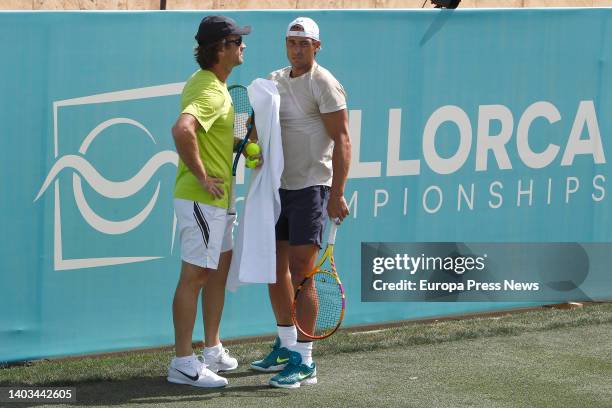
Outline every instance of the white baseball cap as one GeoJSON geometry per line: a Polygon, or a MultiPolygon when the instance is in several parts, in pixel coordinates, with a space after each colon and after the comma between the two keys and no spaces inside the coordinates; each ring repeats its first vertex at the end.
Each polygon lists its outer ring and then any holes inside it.
{"type": "Polygon", "coordinates": [[[315,21],[307,17],[299,17],[295,19],[288,25],[287,30],[286,37],[292,36],[305,37],[313,39],[319,41],[319,28],[315,21]],[[292,27],[297,26],[295,25],[301,26],[303,30],[291,30],[292,27]]]}

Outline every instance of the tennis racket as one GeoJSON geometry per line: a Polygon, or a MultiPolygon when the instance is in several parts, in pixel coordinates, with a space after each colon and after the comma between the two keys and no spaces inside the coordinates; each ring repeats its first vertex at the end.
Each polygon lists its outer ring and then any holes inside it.
{"type": "Polygon", "coordinates": [[[243,150],[246,145],[254,123],[254,113],[249,100],[247,88],[241,85],[233,85],[228,88],[228,90],[232,99],[234,110],[234,129],[233,131],[234,137],[242,139],[236,149],[236,154],[233,162],[232,171],[232,175],[235,176],[238,163],[240,159],[243,150]],[[252,116],[252,120],[247,126],[248,118],[252,116]]]}
{"type": "Polygon", "coordinates": [[[344,316],[345,306],[345,295],[343,287],[336,270],[333,251],[337,228],[336,222],[332,222],[329,233],[328,241],[325,251],[313,270],[299,285],[296,289],[292,310],[292,317],[297,330],[305,336],[314,340],[323,339],[332,335],[339,327],[344,316]],[[330,269],[324,269],[324,264],[329,264],[330,269]]]}

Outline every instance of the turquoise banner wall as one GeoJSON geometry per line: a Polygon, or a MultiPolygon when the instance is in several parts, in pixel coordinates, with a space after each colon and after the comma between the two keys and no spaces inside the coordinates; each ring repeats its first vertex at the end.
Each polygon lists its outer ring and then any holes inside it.
{"type": "MultiPolygon", "coordinates": [[[[287,64],[283,38],[288,21],[305,14],[319,22],[323,47],[318,61],[336,75],[348,92],[353,161],[346,193],[352,213],[338,232],[337,263],[348,293],[346,325],[456,314],[530,305],[526,303],[361,302],[360,242],[612,242],[609,187],[612,152],[612,9],[532,9],[528,10],[453,10],[268,11],[226,12],[240,23],[253,25],[253,34],[248,36],[245,63],[234,71],[228,82],[245,84],[287,64]]],[[[194,35],[204,12],[84,13],[1,13],[0,18],[0,223],[3,233],[0,248],[0,361],[6,361],[172,344],[171,304],[180,264],[171,198],[177,159],[169,129],[177,116],[182,84],[197,67],[193,59],[194,35]]],[[[224,339],[275,332],[265,286],[249,286],[228,295],[222,326],[224,339]]],[[[604,278],[603,293],[612,298],[612,278],[604,278]]],[[[244,194],[245,171],[239,173],[239,195],[244,194]]],[[[200,319],[193,339],[203,336],[200,319]]]]}

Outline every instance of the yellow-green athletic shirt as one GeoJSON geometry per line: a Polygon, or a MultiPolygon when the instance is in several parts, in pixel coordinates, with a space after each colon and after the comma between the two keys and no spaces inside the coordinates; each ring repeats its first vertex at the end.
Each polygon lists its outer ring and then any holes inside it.
{"type": "Polygon", "coordinates": [[[201,125],[197,131],[197,140],[200,158],[209,177],[223,178],[223,196],[217,199],[204,189],[183,161],[179,159],[174,192],[174,197],[202,203],[223,208],[228,208],[232,178],[233,142],[234,144],[233,132],[234,112],[231,99],[226,84],[220,81],[210,70],[199,70],[191,76],[184,87],[181,97],[181,113],[193,115],[201,125]]]}

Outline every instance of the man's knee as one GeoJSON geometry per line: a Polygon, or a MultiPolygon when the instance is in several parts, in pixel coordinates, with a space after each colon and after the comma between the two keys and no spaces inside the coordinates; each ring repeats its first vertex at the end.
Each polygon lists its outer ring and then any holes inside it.
{"type": "Polygon", "coordinates": [[[197,266],[189,263],[183,262],[180,279],[180,282],[185,285],[192,287],[201,287],[205,285],[208,279],[210,273],[210,269],[197,266]]]}
{"type": "Polygon", "coordinates": [[[292,279],[294,283],[298,283],[302,280],[311,272],[314,267],[314,261],[316,258],[309,256],[307,257],[293,257],[290,261],[289,266],[291,273],[292,279]]]}

